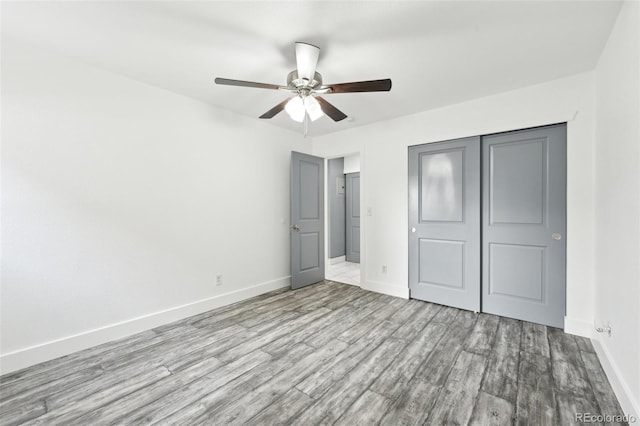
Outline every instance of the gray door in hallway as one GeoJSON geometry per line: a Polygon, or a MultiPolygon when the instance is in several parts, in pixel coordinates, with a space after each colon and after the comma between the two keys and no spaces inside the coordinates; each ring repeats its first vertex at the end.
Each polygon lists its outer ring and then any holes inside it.
{"type": "Polygon", "coordinates": [[[346,261],[356,263],[360,263],[360,173],[350,173],[346,175],[346,261]]]}
{"type": "Polygon", "coordinates": [[[566,258],[565,238],[566,230],[566,124],[558,125],[499,134],[483,137],[483,247],[482,252],[483,274],[482,311],[560,328],[564,327],[566,258]]]}
{"type": "Polygon", "coordinates": [[[480,308],[480,137],[474,137],[456,140],[409,147],[409,280],[411,297],[418,299],[475,311],[480,308]]]}
{"type": "Polygon", "coordinates": [[[324,159],[322,158],[296,152],[292,152],[291,159],[291,227],[290,231],[291,245],[291,276],[292,288],[296,289],[324,280],[324,159]]]}

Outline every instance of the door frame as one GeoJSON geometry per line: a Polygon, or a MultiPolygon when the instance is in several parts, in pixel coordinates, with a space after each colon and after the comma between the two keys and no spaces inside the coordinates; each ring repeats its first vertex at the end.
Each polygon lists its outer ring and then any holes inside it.
{"type": "Polygon", "coordinates": [[[328,274],[330,265],[329,250],[329,221],[328,192],[330,187],[336,187],[328,184],[328,160],[341,158],[356,154],[360,154],[360,210],[361,214],[360,223],[360,283],[359,287],[363,288],[366,281],[366,253],[365,240],[366,216],[362,212],[366,211],[365,206],[364,184],[363,183],[365,175],[364,170],[364,165],[362,151],[349,151],[339,154],[333,154],[328,156],[318,155],[323,158],[325,162],[324,173],[325,191],[324,189],[325,230],[325,277],[328,274]]]}

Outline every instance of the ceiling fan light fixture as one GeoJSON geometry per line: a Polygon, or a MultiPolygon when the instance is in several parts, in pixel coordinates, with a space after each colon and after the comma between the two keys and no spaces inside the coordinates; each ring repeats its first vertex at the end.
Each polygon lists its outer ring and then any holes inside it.
{"type": "Polygon", "coordinates": [[[324,115],[321,107],[318,101],[312,96],[308,96],[304,98],[304,105],[309,116],[312,121],[315,121],[324,115]]]}
{"type": "Polygon", "coordinates": [[[305,112],[305,105],[303,99],[299,96],[294,96],[285,106],[285,110],[291,118],[295,121],[300,122],[304,122],[305,112]]]}

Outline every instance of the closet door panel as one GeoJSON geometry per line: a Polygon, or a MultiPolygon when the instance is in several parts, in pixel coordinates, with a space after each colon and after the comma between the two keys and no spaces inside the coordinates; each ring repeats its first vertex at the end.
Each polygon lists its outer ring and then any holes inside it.
{"type": "Polygon", "coordinates": [[[409,203],[410,209],[409,226],[409,273],[411,297],[418,299],[475,311],[480,310],[480,137],[475,137],[411,147],[409,149],[409,203]]]}
{"type": "Polygon", "coordinates": [[[565,239],[566,229],[566,125],[558,125],[482,137],[483,159],[483,226],[482,230],[483,248],[482,311],[561,328],[564,326],[566,257],[565,239]]]}

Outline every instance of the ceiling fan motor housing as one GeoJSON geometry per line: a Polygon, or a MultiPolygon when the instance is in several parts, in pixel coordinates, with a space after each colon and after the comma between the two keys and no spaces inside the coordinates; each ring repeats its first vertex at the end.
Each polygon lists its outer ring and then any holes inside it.
{"type": "Polygon", "coordinates": [[[314,89],[322,87],[322,77],[320,73],[316,72],[314,73],[314,77],[312,81],[308,81],[307,79],[301,78],[298,77],[298,70],[293,70],[288,74],[287,79],[287,86],[289,89],[296,90],[304,88],[309,89],[314,89]]]}

